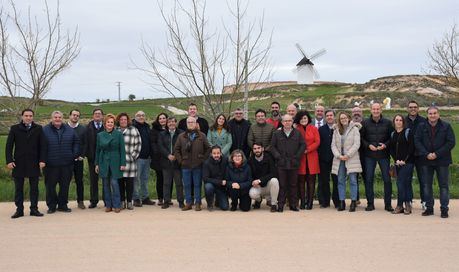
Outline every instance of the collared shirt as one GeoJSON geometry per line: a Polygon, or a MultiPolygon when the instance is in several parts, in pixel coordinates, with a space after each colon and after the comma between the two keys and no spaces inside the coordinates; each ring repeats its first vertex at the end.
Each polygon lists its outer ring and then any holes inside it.
{"type": "Polygon", "coordinates": [[[75,128],[79,126],[79,125],[78,121],[74,126],[73,123],[69,122],[68,121],[68,125],[72,128],[75,128]]]}
{"type": "Polygon", "coordinates": [[[321,120],[315,119],[315,127],[318,128],[319,128],[324,125],[324,123],[323,119],[321,120]]]}
{"type": "Polygon", "coordinates": [[[288,138],[289,136],[293,130],[293,129],[288,130],[288,132],[285,128],[283,131],[288,138]]]}
{"type": "Polygon", "coordinates": [[[258,157],[256,156],[255,155],[255,159],[259,162],[263,161],[264,155],[263,153],[262,155],[258,157]]]}

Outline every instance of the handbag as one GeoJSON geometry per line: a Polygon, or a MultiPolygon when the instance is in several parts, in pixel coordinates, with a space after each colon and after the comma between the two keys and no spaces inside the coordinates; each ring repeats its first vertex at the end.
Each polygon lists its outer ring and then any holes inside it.
{"type": "Polygon", "coordinates": [[[390,165],[390,168],[389,173],[390,177],[394,178],[398,177],[397,176],[396,166],[394,165],[390,165]]]}

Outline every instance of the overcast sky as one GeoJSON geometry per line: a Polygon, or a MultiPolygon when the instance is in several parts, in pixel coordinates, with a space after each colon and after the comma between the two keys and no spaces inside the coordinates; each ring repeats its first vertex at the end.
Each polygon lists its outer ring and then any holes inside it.
{"type": "MultiPolygon", "coordinates": [[[[329,52],[314,62],[321,76],[321,80],[362,83],[377,77],[401,74],[416,74],[423,73],[426,63],[426,50],[455,22],[459,22],[459,2],[455,0],[430,1],[422,0],[402,1],[398,0],[372,1],[365,0],[359,1],[252,0],[249,4],[248,15],[252,18],[259,18],[264,10],[266,28],[273,30],[273,46],[271,54],[274,81],[297,80],[293,70],[300,57],[294,45],[297,41],[310,54],[324,47],[329,52]]],[[[164,96],[150,89],[142,73],[132,69],[131,58],[141,63],[139,47],[142,38],[156,48],[164,48],[166,42],[164,36],[165,28],[160,16],[157,2],[153,0],[60,0],[62,20],[66,28],[78,27],[81,34],[81,53],[73,65],[55,80],[47,97],[72,101],[93,101],[98,98],[118,99],[116,81],[122,81],[122,95],[125,99],[131,92],[139,98],[148,98],[164,96]]],[[[209,0],[207,8],[211,23],[217,25],[221,23],[221,18],[227,18],[226,5],[223,0],[209,0]]],[[[26,12],[29,5],[34,13],[40,14],[44,3],[40,0],[21,0],[14,1],[21,12],[26,12]]],[[[49,6],[55,6],[55,1],[49,0],[49,6]]],[[[3,7],[7,6],[5,0],[0,0],[3,7]]]]}

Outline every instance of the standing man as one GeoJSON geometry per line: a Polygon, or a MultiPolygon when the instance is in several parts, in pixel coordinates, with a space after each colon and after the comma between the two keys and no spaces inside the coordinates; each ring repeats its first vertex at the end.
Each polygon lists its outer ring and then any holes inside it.
{"type": "Polygon", "coordinates": [[[46,189],[46,200],[48,208],[48,214],[52,214],[56,211],[71,212],[71,210],[68,206],[68,193],[75,160],[81,156],[80,151],[79,139],[72,128],[63,123],[63,114],[59,111],[54,111],[51,116],[51,123],[45,126],[43,131],[47,144],[46,166],[44,170],[46,189]],[[56,193],[56,185],[59,184],[59,194],[56,193]]]}
{"type": "Polygon", "coordinates": [[[333,161],[334,156],[331,149],[331,145],[333,137],[333,127],[335,123],[335,112],[332,110],[326,110],[325,113],[325,122],[327,123],[319,128],[320,141],[320,145],[318,149],[319,157],[319,163],[320,171],[319,175],[318,194],[319,201],[321,204],[321,208],[326,208],[330,206],[330,174],[333,182],[333,191],[332,198],[335,208],[337,208],[339,204],[338,189],[337,191],[338,181],[337,176],[331,173],[333,161]]]}
{"type": "Polygon", "coordinates": [[[15,199],[16,211],[10,218],[15,219],[24,216],[24,208],[23,204],[24,198],[24,179],[28,177],[30,188],[30,216],[36,216],[40,217],[44,215],[38,211],[38,201],[39,191],[38,186],[40,171],[45,165],[45,157],[47,152],[46,147],[46,141],[43,134],[42,127],[33,122],[34,111],[30,109],[26,109],[22,111],[22,121],[18,124],[11,126],[6,143],[5,151],[7,167],[12,170],[12,174],[15,184],[15,199]]]}
{"type": "MultiPolygon", "coordinates": [[[[84,159],[83,154],[76,159],[75,158],[73,173],[76,185],[77,194],[77,198],[78,208],[82,209],[86,208],[83,201],[84,199],[83,171],[84,159]]],[[[78,123],[79,121],[81,113],[78,109],[74,109],[70,111],[68,124],[74,131],[78,138],[80,142],[80,150],[82,151],[86,150],[86,128],[78,123]]]]}
{"type": "Polygon", "coordinates": [[[251,126],[249,130],[248,135],[247,141],[249,146],[253,146],[254,143],[257,142],[261,143],[265,148],[266,151],[270,151],[271,141],[273,134],[275,130],[273,125],[266,123],[266,113],[263,109],[258,109],[255,113],[256,123],[251,126]]]}
{"type": "Polygon", "coordinates": [[[279,191],[279,182],[277,178],[276,167],[274,160],[270,154],[264,152],[264,148],[261,143],[254,143],[252,150],[252,155],[249,161],[249,165],[252,172],[252,187],[249,192],[250,197],[255,200],[254,209],[259,209],[263,198],[267,198],[267,203],[269,202],[271,206],[271,212],[277,212],[277,202],[279,191]]]}
{"type": "Polygon", "coordinates": [[[324,125],[324,107],[320,105],[317,105],[315,109],[315,113],[314,126],[318,129],[322,126],[324,125]]]}
{"type": "Polygon", "coordinates": [[[286,192],[289,187],[289,200],[290,210],[295,211],[299,211],[297,205],[298,201],[297,188],[297,183],[298,181],[297,174],[300,163],[301,157],[305,150],[306,146],[304,140],[299,131],[293,128],[293,117],[287,114],[282,117],[282,129],[276,130],[272,138],[271,151],[277,162],[277,166],[280,188],[278,202],[278,211],[282,213],[286,199],[286,192]]]}
{"type": "Polygon", "coordinates": [[[136,127],[139,132],[141,139],[141,148],[137,162],[137,176],[134,181],[134,190],[133,192],[134,206],[138,207],[142,207],[142,205],[153,205],[156,203],[154,201],[150,200],[149,196],[148,187],[148,180],[149,176],[150,164],[151,143],[150,138],[151,134],[150,127],[145,121],[145,113],[142,111],[138,111],[135,115],[135,119],[133,122],[133,126],[136,127]]]}
{"type": "MultiPolygon", "coordinates": [[[[189,104],[188,113],[188,117],[194,117],[197,121],[197,128],[207,136],[208,130],[209,130],[209,126],[207,120],[203,118],[198,116],[198,109],[196,104],[195,103],[191,103],[189,104]]],[[[182,118],[179,123],[178,128],[184,131],[188,130],[187,129],[187,118],[182,118]]]]}
{"type": "Polygon", "coordinates": [[[294,104],[289,104],[286,109],[288,115],[289,115],[294,119],[298,111],[298,109],[296,105],[294,104]]]}
{"type": "Polygon", "coordinates": [[[249,131],[251,125],[250,122],[244,119],[242,109],[238,108],[233,112],[233,118],[228,122],[228,126],[230,130],[232,137],[232,145],[230,151],[231,152],[238,149],[242,150],[247,158],[250,153],[250,149],[247,142],[247,138],[249,131]]]}
{"type": "Polygon", "coordinates": [[[192,210],[192,200],[191,188],[194,187],[194,195],[196,204],[195,208],[196,212],[201,210],[201,194],[202,172],[202,163],[208,158],[210,151],[210,147],[205,134],[198,129],[197,122],[195,117],[187,117],[187,131],[179,135],[174,148],[174,155],[182,170],[182,174],[185,191],[185,196],[186,204],[182,209],[182,211],[192,210]]]}
{"type": "Polygon", "coordinates": [[[102,109],[98,108],[94,108],[92,115],[92,119],[89,123],[86,128],[85,147],[85,152],[83,153],[86,157],[88,162],[90,182],[90,204],[88,207],[89,209],[96,208],[99,201],[99,175],[95,171],[95,158],[96,150],[97,134],[104,131],[103,123],[103,119],[104,115],[102,109]]]}
{"type": "MultiPolygon", "coordinates": [[[[408,114],[405,119],[406,126],[409,128],[412,134],[415,135],[416,131],[420,124],[425,123],[427,119],[419,115],[419,106],[417,102],[413,100],[408,103],[407,110],[408,114]]],[[[415,156],[415,166],[418,180],[420,189],[421,206],[424,211],[426,208],[426,201],[424,195],[424,181],[423,183],[424,177],[421,171],[421,166],[417,163],[416,158],[419,156],[415,156]]],[[[412,185],[408,193],[408,199],[413,199],[413,191],[412,185]]],[[[411,181],[413,177],[411,172],[411,181]]]]}
{"type": "Polygon", "coordinates": [[[391,133],[393,130],[392,123],[387,119],[383,118],[382,114],[381,105],[378,103],[373,103],[371,107],[371,113],[370,117],[362,122],[361,137],[364,148],[365,178],[365,187],[367,203],[366,211],[372,211],[375,209],[374,204],[374,177],[376,164],[380,164],[379,165],[384,183],[384,198],[385,210],[389,212],[394,211],[391,205],[392,189],[391,179],[389,174],[390,168],[390,160],[389,145],[391,133]]]}
{"type": "Polygon", "coordinates": [[[175,182],[176,194],[179,205],[179,209],[184,207],[183,185],[182,181],[180,168],[174,155],[174,147],[179,136],[183,131],[177,128],[177,121],[175,117],[168,117],[167,122],[167,129],[159,134],[158,143],[158,147],[160,155],[160,165],[162,169],[164,177],[163,189],[164,195],[164,203],[161,208],[165,209],[169,208],[169,202],[171,202],[171,196],[172,186],[175,182]]]}
{"type": "Polygon", "coordinates": [[[274,129],[278,129],[281,123],[280,110],[280,104],[276,101],[275,101],[271,103],[271,117],[266,120],[267,123],[273,125],[274,129]]]}
{"type": "Polygon", "coordinates": [[[414,141],[418,156],[417,160],[421,168],[421,173],[424,177],[424,185],[423,189],[426,202],[426,208],[422,215],[429,216],[434,214],[433,178],[435,171],[437,177],[440,191],[441,217],[448,218],[449,190],[449,166],[452,162],[451,150],[455,147],[455,136],[451,126],[446,122],[440,119],[440,114],[437,106],[430,106],[427,111],[428,118],[426,122],[420,123],[417,128],[414,141]]]}

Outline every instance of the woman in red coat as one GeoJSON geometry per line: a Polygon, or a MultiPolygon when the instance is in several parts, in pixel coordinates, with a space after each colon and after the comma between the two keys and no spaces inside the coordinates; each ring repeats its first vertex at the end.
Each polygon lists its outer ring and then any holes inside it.
{"type": "Polygon", "coordinates": [[[318,153],[317,150],[320,144],[320,136],[317,128],[311,124],[312,120],[308,112],[306,111],[299,111],[295,117],[296,129],[298,129],[306,142],[306,149],[301,159],[300,166],[298,170],[298,183],[300,203],[300,209],[305,209],[310,210],[313,206],[313,201],[314,195],[316,174],[320,173],[318,153]],[[307,187],[304,185],[307,184],[307,187]]]}

